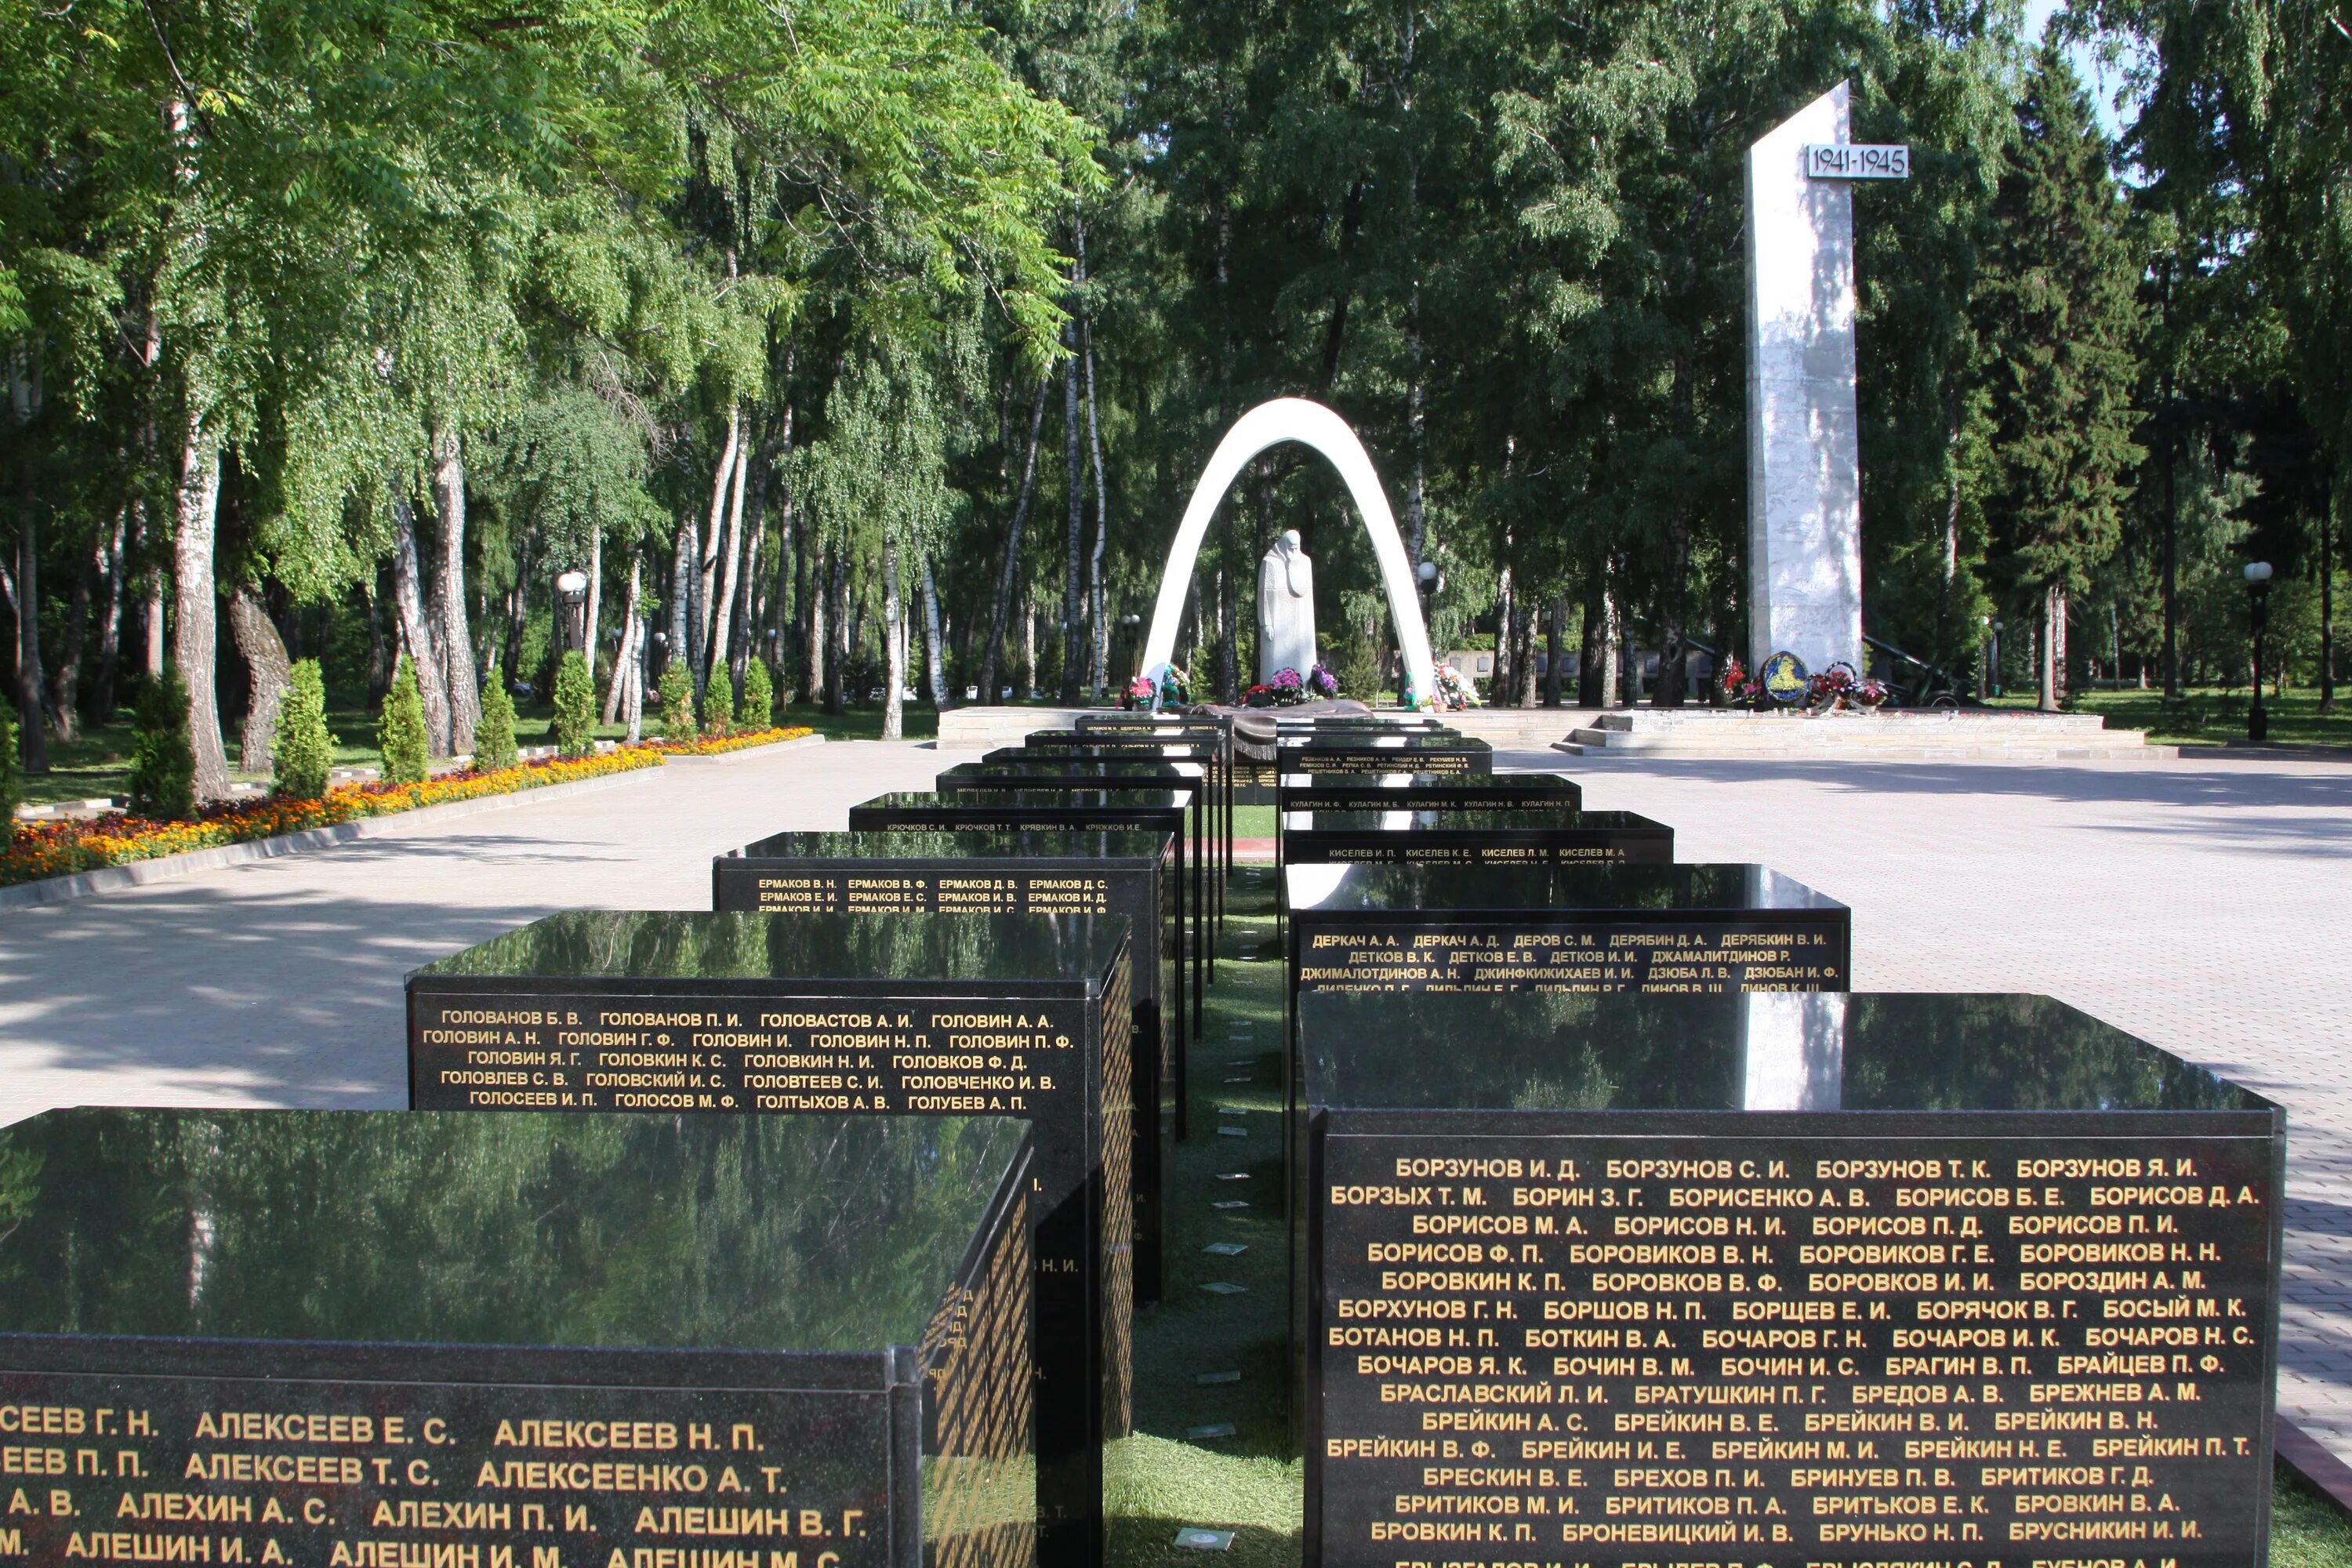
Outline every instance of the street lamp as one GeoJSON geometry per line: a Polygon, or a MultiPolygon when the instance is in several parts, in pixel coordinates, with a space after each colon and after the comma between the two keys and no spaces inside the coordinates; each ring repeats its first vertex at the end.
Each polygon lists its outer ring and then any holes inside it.
{"type": "Polygon", "coordinates": [[[2249,740],[2260,743],[2267,739],[2267,718],[2263,700],[2263,644],[2267,617],[2267,601],[2273,567],[2264,561],[2248,563],[2243,570],[2250,599],[2250,618],[2252,644],[2252,700],[2249,713],[2249,740]]]}
{"type": "Polygon", "coordinates": [[[575,568],[561,573],[555,580],[555,586],[563,603],[565,616],[565,651],[585,644],[584,601],[588,584],[588,575],[575,568]]]}

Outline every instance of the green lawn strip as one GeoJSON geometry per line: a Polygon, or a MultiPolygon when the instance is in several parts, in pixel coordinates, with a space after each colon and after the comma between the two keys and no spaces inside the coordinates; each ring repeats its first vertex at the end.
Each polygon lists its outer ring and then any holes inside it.
{"type": "MultiPolygon", "coordinates": [[[[2076,691],[2073,709],[2105,715],[2110,728],[2142,730],[2156,742],[2190,745],[2217,745],[2246,737],[2250,699],[2248,690],[2200,688],[2186,690],[2179,704],[2166,705],[2160,691],[2131,689],[2076,691]]],[[[2270,742],[2352,746],[2352,690],[2345,693],[2336,712],[2321,714],[2317,688],[2288,687],[2280,696],[2264,695],[2270,742]]],[[[2005,709],[2033,707],[2031,694],[2013,694],[1998,700],[1995,706],[2005,709]]]]}
{"type": "Polygon", "coordinates": [[[1280,961],[1241,956],[1267,948],[1272,933],[1270,874],[1246,869],[1234,879],[1218,974],[1189,1064],[1191,1138],[1168,1151],[1165,1300],[1139,1311],[1136,1330],[1136,1433],[1108,1456],[1108,1558],[1121,1568],[1200,1559],[1199,1553],[1172,1546],[1177,1529],[1191,1526],[1235,1530],[1231,1562],[1296,1563],[1303,1499],[1303,1467],[1289,1455],[1289,1419],[1285,1404],[1287,1240],[1282,1221],[1280,1089],[1268,1054],[1278,1048],[1282,1001],[1280,961]],[[1236,1428],[1231,1437],[1187,1437],[1189,1430],[1222,1424],[1236,1428]],[[1239,1243],[1248,1250],[1230,1258],[1205,1253],[1211,1243],[1239,1243]],[[1202,1384],[1201,1373],[1240,1372],[1239,1383],[1202,1384]],[[1215,1294],[1201,1288],[1213,1282],[1244,1286],[1243,1294],[1215,1294]],[[1218,1210],[1215,1202],[1246,1201],[1247,1210],[1218,1210]],[[1218,1181],[1219,1173],[1246,1173],[1244,1181],[1218,1181]],[[1219,1127],[1243,1128],[1244,1137],[1220,1135],[1219,1127]]]}
{"type": "Polygon", "coordinates": [[[1234,833],[1236,837],[1272,838],[1276,834],[1276,812],[1275,806],[1237,805],[1234,809],[1234,833]]]}
{"type": "Polygon", "coordinates": [[[2335,1507],[2282,1465],[2275,1468],[2270,1559],[2275,1568],[2344,1568],[2352,1563],[2352,1524],[2335,1507]]]}

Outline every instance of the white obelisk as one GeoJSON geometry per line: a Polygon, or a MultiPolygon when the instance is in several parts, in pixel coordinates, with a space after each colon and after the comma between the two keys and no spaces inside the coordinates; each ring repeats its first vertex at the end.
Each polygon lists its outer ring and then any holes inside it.
{"type": "Polygon", "coordinates": [[[1855,297],[1851,185],[1843,179],[1807,177],[1805,145],[1849,142],[1849,87],[1842,82],[1752,145],[1748,161],[1749,668],[1781,648],[1792,651],[1814,672],[1842,659],[1866,672],[1862,626],[1855,297]]]}

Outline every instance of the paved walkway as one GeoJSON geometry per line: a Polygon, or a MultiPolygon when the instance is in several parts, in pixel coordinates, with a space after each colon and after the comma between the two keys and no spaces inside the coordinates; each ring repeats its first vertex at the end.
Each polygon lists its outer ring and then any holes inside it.
{"type": "MultiPolygon", "coordinates": [[[[2273,1096],[2289,1106],[2291,1162],[2282,1409],[2352,1459],[2352,767],[2229,759],[2136,766],[1605,762],[1534,752],[1499,756],[1501,765],[1562,770],[1584,781],[1592,807],[1636,809],[1674,825],[1681,858],[1764,860],[1854,907],[1857,982],[1864,989],[2036,989],[2052,993],[2273,1096]]],[[[921,786],[947,759],[923,747],[851,743],[666,768],[598,792],[417,828],[415,832],[41,910],[0,913],[0,1123],[53,1105],[92,1102],[395,1106],[404,1098],[401,976],[418,963],[548,911],[572,907],[707,908],[709,857],[771,831],[841,826],[846,805],[887,789],[921,786]]]]}
{"type": "Polygon", "coordinates": [[[1764,861],[1853,908],[1856,988],[1868,990],[2014,990],[2049,993],[2281,1101],[2289,1110],[2289,1184],[2279,1407],[2341,1457],[2352,1460],[2352,766],[2231,760],[2131,764],[1857,764],[1600,761],[1533,752],[1497,754],[1497,766],[1562,770],[1584,783],[1588,808],[1637,810],[1675,827],[1677,859],[1764,861]]]}

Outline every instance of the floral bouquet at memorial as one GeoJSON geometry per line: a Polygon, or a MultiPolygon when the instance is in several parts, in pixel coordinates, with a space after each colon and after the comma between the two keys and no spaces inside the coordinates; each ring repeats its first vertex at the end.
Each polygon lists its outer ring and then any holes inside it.
{"type": "Polygon", "coordinates": [[[1310,697],[1326,700],[1334,699],[1339,695],[1340,688],[1336,676],[1318,660],[1308,673],[1305,683],[1310,697]]]}
{"type": "Polygon", "coordinates": [[[1250,687],[1244,695],[1244,704],[1249,707],[1263,708],[1297,705],[1308,700],[1309,694],[1306,683],[1295,668],[1286,668],[1276,672],[1269,681],[1250,687]]]}

